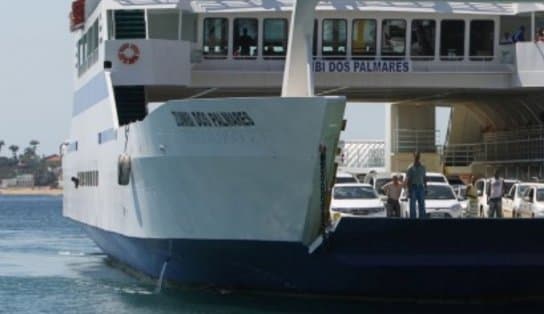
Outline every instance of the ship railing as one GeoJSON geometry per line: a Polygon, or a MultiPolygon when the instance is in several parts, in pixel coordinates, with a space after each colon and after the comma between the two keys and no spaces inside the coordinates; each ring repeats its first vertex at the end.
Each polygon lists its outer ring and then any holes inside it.
{"type": "Polygon", "coordinates": [[[435,153],[439,151],[440,134],[439,130],[430,130],[422,129],[424,130],[412,129],[395,129],[393,134],[392,151],[394,153],[411,153],[415,152],[428,153],[435,153]]]}

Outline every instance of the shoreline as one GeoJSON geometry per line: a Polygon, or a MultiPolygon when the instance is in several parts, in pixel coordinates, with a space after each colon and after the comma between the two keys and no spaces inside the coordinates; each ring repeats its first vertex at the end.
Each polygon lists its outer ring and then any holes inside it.
{"type": "Polygon", "coordinates": [[[4,189],[0,188],[0,196],[56,196],[63,196],[63,189],[53,189],[46,187],[36,187],[34,188],[10,188],[4,189]]]}

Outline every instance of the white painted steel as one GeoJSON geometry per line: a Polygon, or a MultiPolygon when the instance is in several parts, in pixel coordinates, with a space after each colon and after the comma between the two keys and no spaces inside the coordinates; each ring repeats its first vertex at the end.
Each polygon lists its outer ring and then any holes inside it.
{"type": "MultiPolygon", "coordinates": [[[[220,239],[308,242],[318,233],[321,218],[320,197],[319,147],[322,143],[330,147],[336,147],[344,110],[344,99],[336,97],[315,97],[311,98],[277,98],[170,101],[157,108],[142,121],[129,125],[127,153],[132,157],[132,175],[130,185],[125,187],[117,185],[117,159],[125,145],[124,129],[119,129],[118,140],[101,145],[97,142],[97,131],[113,127],[102,118],[111,114],[110,103],[105,101],[73,119],[72,138],[79,141],[79,151],[64,156],[64,179],[67,183],[78,171],[96,169],[101,173],[99,187],[81,187],[76,190],[72,183],[65,186],[64,214],[73,219],[99,228],[128,236],[146,238],[220,239]],[[202,127],[186,128],[178,126],[172,112],[196,112],[246,112],[256,124],[251,127],[202,127]]],[[[330,149],[327,167],[328,180],[332,180],[332,165],[334,149],[330,149]]]]}
{"type": "Polygon", "coordinates": [[[282,97],[310,97],[314,95],[314,79],[312,65],[313,60],[312,51],[312,46],[315,12],[315,8],[319,0],[296,0],[292,15],[287,55],[282,88],[282,97]]]}

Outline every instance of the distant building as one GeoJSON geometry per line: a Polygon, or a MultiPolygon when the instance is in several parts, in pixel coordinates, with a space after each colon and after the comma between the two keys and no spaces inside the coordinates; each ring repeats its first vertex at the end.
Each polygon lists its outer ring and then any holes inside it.
{"type": "Polygon", "coordinates": [[[59,167],[61,164],[61,158],[58,154],[54,154],[46,157],[43,159],[48,167],[53,167],[51,168],[59,167]]]}
{"type": "Polygon", "coordinates": [[[34,175],[30,174],[25,174],[17,176],[16,178],[4,179],[1,182],[1,187],[3,188],[20,187],[34,187],[35,184],[34,175]]]}

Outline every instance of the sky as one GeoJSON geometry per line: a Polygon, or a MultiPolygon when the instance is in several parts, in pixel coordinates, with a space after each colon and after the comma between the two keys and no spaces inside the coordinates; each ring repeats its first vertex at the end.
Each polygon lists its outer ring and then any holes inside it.
{"type": "Polygon", "coordinates": [[[0,80],[0,140],[7,142],[0,155],[8,155],[7,145],[15,144],[24,149],[33,138],[41,142],[38,152],[46,155],[56,153],[61,142],[67,139],[70,121],[73,87],[73,67],[74,49],[69,27],[68,17],[71,0],[63,0],[45,1],[41,0],[32,0],[28,1],[0,1],[0,12],[4,12],[0,21],[0,38],[2,38],[2,49],[0,49],[0,66],[3,76],[0,80]]]}
{"type": "MultiPolygon", "coordinates": [[[[18,145],[23,150],[32,139],[40,141],[39,153],[46,155],[56,153],[60,144],[68,138],[73,98],[73,62],[75,53],[72,35],[69,31],[69,22],[70,0],[56,0],[50,1],[32,0],[30,1],[0,1],[0,10],[5,13],[0,20],[0,33],[4,50],[0,48],[0,68],[3,72],[3,78],[0,82],[0,94],[3,98],[0,102],[0,140],[5,140],[6,146],[0,151],[0,155],[9,155],[8,146],[12,144],[18,145]]],[[[347,139],[384,139],[385,107],[381,104],[356,104],[348,106],[346,115],[349,121],[348,128],[343,137],[347,139]]]]}

